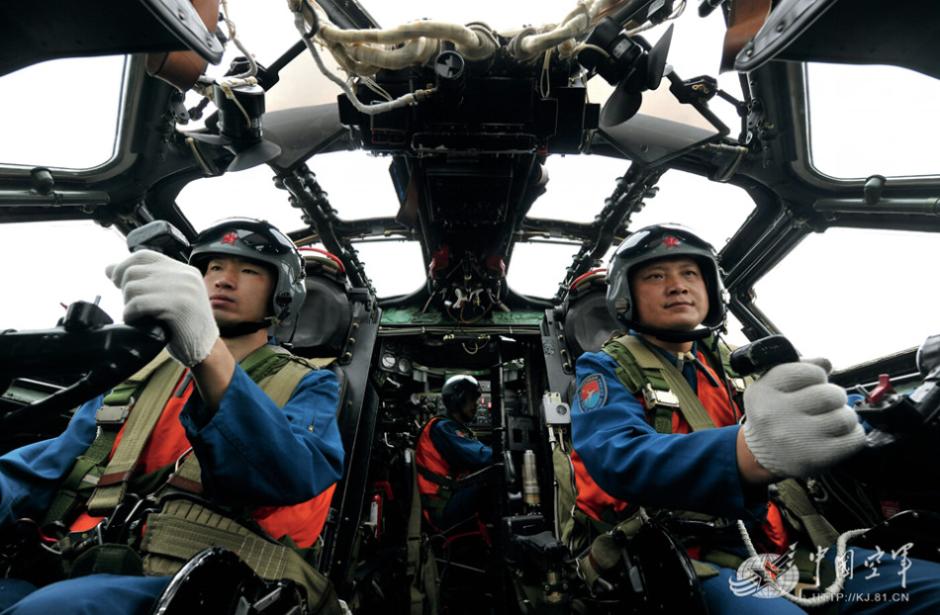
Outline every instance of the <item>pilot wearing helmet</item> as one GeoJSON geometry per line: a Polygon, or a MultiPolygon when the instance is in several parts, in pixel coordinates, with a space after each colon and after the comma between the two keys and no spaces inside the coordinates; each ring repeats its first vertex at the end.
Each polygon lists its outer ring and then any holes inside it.
{"type": "MultiPolygon", "coordinates": [[[[717,334],[724,326],[726,308],[722,280],[713,248],[689,230],[677,225],[658,225],[637,230],[618,247],[608,271],[608,310],[629,332],[608,341],[600,352],[583,354],[576,364],[577,387],[572,416],[572,462],[577,494],[575,520],[583,536],[596,536],[644,515],[638,507],[668,511],[694,564],[709,612],[799,613],[802,607],[775,594],[771,599],[733,590],[737,566],[750,555],[734,519],[743,519],[757,552],[783,554],[793,544],[811,551],[832,546],[838,534],[815,510],[796,479],[817,474],[857,453],[864,446],[865,434],[841,387],[828,383],[827,368],[807,361],[777,365],[738,395],[745,383],[729,371],[728,350],[717,334]]],[[[940,565],[911,559],[906,589],[911,595],[905,609],[919,608],[928,613],[940,608],[940,565]]],[[[856,571],[845,583],[844,594],[899,592],[899,560],[884,558],[876,580],[856,571]]],[[[855,548],[854,561],[858,569],[873,551],[855,548]]],[[[854,607],[843,601],[840,612],[854,607]]]]}
{"type": "Polygon", "coordinates": [[[459,480],[466,475],[484,468],[493,462],[492,449],[479,441],[467,425],[475,417],[482,392],[478,381],[471,375],[456,375],[447,379],[442,389],[442,399],[445,409],[444,415],[434,417],[423,426],[416,447],[416,462],[418,474],[418,486],[421,497],[424,517],[431,525],[440,530],[447,530],[472,517],[479,509],[482,485],[460,485],[459,480]]]}
{"type": "Polygon", "coordinates": [[[295,319],[305,298],[304,261],[291,241],[276,228],[261,220],[238,218],[221,221],[196,238],[188,265],[145,249],[106,269],[108,277],[123,291],[127,323],[149,316],[161,322],[170,337],[166,351],[125,383],[79,407],[63,435],[12,451],[0,458],[0,523],[9,526],[22,517],[36,520],[52,550],[62,552],[42,570],[23,566],[0,584],[0,607],[11,613],[147,613],[183,563],[210,545],[233,549],[260,576],[293,579],[305,592],[309,604],[320,603],[326,582],[293,547],[308,548],[316,542],[326,519],[332,492],[342,472],[344,454],[335,418],[339,385],[333,373],[317,369],[268,342],[268,328],[295,319]]]}

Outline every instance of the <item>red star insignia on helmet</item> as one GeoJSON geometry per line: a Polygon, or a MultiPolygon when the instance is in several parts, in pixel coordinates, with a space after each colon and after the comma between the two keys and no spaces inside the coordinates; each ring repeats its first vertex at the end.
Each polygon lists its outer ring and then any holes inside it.
{"type": "Polygon", "coordinates": [[[666,236],[663,240],[664,246],[668,248],[675,248],[680,244],[680,240],[674,236],[666,236]]]}
{"type": "Polygon", "coordinates": [[[222,244],[234,244],[238,237],[237,233],[235,231],[226,233],[221,239],[222,244]]]}

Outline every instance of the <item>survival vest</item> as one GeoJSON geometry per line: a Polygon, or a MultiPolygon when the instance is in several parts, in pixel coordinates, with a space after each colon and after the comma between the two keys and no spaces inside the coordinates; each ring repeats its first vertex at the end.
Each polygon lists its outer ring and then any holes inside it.
{"type": "MultiPolygon", "coordinates": [[[[187,561],[207,547],[220,546],[234,551],[261,577],[271,580],[289,578],[305,589],[314,611],[336,601],[329,582],[295,550],[275,540],[262,527],[248,512],[231,510],[202,499],[201,469],[195,456],[188,451],[174,463],[142,477],[136,474],[142,452],[168,402],[186,370],[164,351],[132,377],[108,394],[96,415],[98,434],[89,449],[78,459],[64,480],[43,521],[43,525],[69,521],[84,506],[90,515],[107,516],[128,505],[128,486],[132,487],[137,497],[145,496],[154,509],[146,517],[145,529],[138,551],[142,556],[142,572],[147,575],[173,575],[187,561]],[[113,446],[120,431],[120,442],[113,446]]],[[[239,365],[279,407],[285,405],[301,380],[312,370],[330,361],[310,361],[296,357],[277,347],[265,345],[243,359],[239,365]]],[[[292,507],[280,507],[274,511],[288,511],[285,521],[290,522],[290,509],[299,507],[322,528],[335,485],[312,499],[292,507]]],[[[63,539],[66,551],[76,535],[70,534],[63,539]]],[[[273,516],[270,509],[262,509],[256,517],[273,516]]]]}
{"type": "MultiPolygon", "coordinates": [[[[649,421],[659,433],[686,433],[734,423],[739,413],[723,388],[724,381],[714,372],[707,360],[701,362],[703,368],[708,371],[710,378],[698,370],[698,396],[692,389],[679,369],[636,336],[624,335],[606,342],[602,350],[618,363],[616,374],[623,385],[633,394],[643,399],[649,421]],[[714,386],[708,379],[714,379],[720,386],[714,386]]],[[[636,518],[638,508],[611,496],[594,483],[575,452],[571,453],[569,469],[572,475],[568,482],[573,485],[570,522],[563,525],[563,540],[571,546],[584,546],[588,536],[615,526],[626,518],[636,518]],[[593,531],[585,531],[585,525],[593,527],[593,531]]],[[[790,527],[804,531],[817,546],[830,546],[837,536],[835,530],[815,509],[802,486],[792,478],[774,484],[772,491],[777,495],[770,503],[765,531],[772,542],[779,547],[786,545],[788,539],[784,519],[790,527]]],[[[740,394],[750,379],[738,378],[730,368],[730,349],[719,343],[720,363],[734,390],[740,394]]],[[[686,511],[674,511],[676,518],[717,526],[727,525],[727,521],[699,513],[686,511]]],[[[736,566],[741,560],[713,561],[721,565],[736,566]]],[[[565,467],[555,459],[556,472],[565,467]]],[[[562,512],[567,503],[559,504],[562,512]]]]}
{"type": "MultiPolygon", "coordinates": [[[[461,472],[455,476],[450,465],[436,447],[431,436],[431,430],[436,423],[446,417],[436,416],[430,419],[421,430],[416,447],[416,463],[418,474],[418,486],[427,519],[430,512],[437,513],[443,510],[457,488],[458,481],[468,472],[461,472]]],[[[469,428],[465,428],[468,434],[472,437],[472,432],[469,428]]]]}

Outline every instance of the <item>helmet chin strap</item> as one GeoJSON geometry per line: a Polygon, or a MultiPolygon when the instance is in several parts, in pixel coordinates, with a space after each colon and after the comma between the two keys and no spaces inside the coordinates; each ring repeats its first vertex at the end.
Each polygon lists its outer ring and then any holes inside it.
{"type": "Polygon", "coordinates": [[[705,338],[713,333],[713,329],[706,327],[698,328],[686,331],[665,329],[650,327],[634,322],[628,322],[628,326],[638,332],[653,336],[665,342],[687,342],[700,340],[705,338]]]}
{"type": "Polygon", "coordinates": [[[256,331],[270,327],[272,318],[268,318],[260,321],[255,321],[241,322],[233,324],[219,325],[220,337],[228,339],[235,338],[254,333],[256,331]]]}

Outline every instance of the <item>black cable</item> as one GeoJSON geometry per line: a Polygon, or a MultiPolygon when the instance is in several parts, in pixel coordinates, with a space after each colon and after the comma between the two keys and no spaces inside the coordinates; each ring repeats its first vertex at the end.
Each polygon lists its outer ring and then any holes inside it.
{"type": "Polygon", "coordinates": [[[311,22],[310,29],[302,34],[303,39],[309,40],[318,33],[320,26],[317,14],[307,3],[305,0],[302,0],[301,7],[301,13],[306,15],[305,11],[308,11],[311,16],[311,22]]]}

